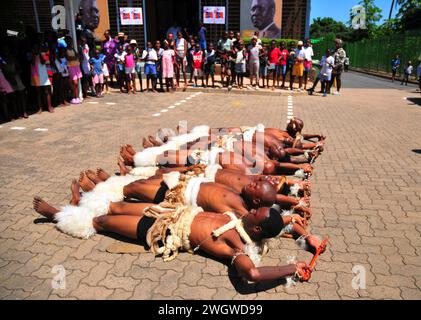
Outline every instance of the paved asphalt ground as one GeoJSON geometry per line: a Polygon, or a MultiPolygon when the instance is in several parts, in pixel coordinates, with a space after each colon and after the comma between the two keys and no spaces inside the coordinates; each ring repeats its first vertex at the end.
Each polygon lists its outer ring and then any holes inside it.
{"type": "MultiPolygon", "coordinates": [[[[344,74],[343,95],[326,97],[292,94],[293,108],[288,108],[288,91],[275,95],[248,95],[205,93],[192,97],[192,92],[169,94],[139,94],[132,96],[113,94],[101,99],[91,99],[83,105],[60,108],[53,114],[45,113],[2,125],[0,129],[0,299],[318,299],[421,299],[421,117],[420,94],[414,86],[404,87],[379,79],[354,73],[344,74]],[[203,256],[183,253],[174,261],[166,263],[150,254],[113,254],[105,252],[108,246],[122,239],[98,234],[89,240],[74,239],[61,233],[50,223],[42,223],[32,208],[32,197],[38,195],[58,206],[69,202],[69,183],[84,169],[101,167],[110,172],[115,172],[119,145],[128,142],[139,148],[142,137],[161,127],[175,127],[180,120],[186,120],[190,126],[204,123],[215,126],[254,125],[259,122],[272,127],[285,127],[288,111],[304,120],[306,133],[322,133],[328,136],[326,151],[316,163],[312,184],[313,188],[312,203],[313,217],[311,227],[312,233],[330,236],[329,249],[322,255],[310,281],[289,288],[281,283],[258,285],[242,285],[227,265],[203,256]],[[58,264],[66,270],[66,289],[53,289],[51,285],[58,264]],[[360,280],[360,288],[354,289],[351,282],[356,274],[360,280]]],[[[281,265],[293,257],[308,262],[312,255],[299,249],[291,239],[271,240],[269,254],[263,259],[263,265],[281,265]]]]}

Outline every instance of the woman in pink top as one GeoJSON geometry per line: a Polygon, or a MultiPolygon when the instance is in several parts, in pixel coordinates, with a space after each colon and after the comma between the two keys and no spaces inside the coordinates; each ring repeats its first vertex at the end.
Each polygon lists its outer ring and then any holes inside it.
{"type": "Polygon", "coordinates": [[[136,81],[135,62],[135,58],[133,53],[133,49],[132,45],[129,45],[126,50],[125,61],[125,69],[127,89],[128,94],[130,94],[130,90],[132,89],[132,93],[135,94],[136,92],[136,81]],[[130,83],[132,83],[132,87],[131,88],[130,83]]]}
{"type": "Polygon", "coordinates": [[[169,88],[170,86],[173,91],[174,64],[175,54],[174,50],[169,48],[169,45],[167,41],[164,41],[164,51],[162,57],[162,76],[165,80],[166,86],[166,91],[169,92],[169,88]]]}

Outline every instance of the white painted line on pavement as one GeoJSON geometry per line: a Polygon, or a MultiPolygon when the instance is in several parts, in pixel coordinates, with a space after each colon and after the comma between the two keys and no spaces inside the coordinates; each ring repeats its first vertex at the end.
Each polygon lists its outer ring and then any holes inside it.
{"type": "Polygon", "coordinates": [[[37,128],[35,129],[34,130],[34,131],[43,132],[44,132],[49,130],[46,128],[37,128]]]}
{"type": "Polygon", "coordinates": [[[169,111],[167,109],[163,109],[159,112],[164,113],[169,111]]]}
{"type": "Polygon", "coordinates": [[[157,117],[161,115],[160,113],[156,113],[151,116],[156,117],[157,117]]]}
{"type": "Polygon", "coordinates": [[[94,101],[91,101],[87,103],[91,104],[97,104],[100,102],[94,101]]]}
{"type": "Polygon", "coordinates": [[[173,105],[178,106],[182,104],[178,102],[173,105]]]}
{"type": "Polygon", "coordinates": [[[169,109],[173,109],[177,107],[174,105],[172,105],[167,108],[169,109]]]}
{"type": "Polygon", "coordinates": [[[105,104],[110,105],[115,105],[117,103],[112,102],[108,102],[105,104]]]}
{"type": "Polygon", "coordinates": [[[190,100],[192,98],[190,97],[186,97],[186,100],[190,100]]]}
{"type": "Polygon", "coordinates": [[[27,128],[25,127],[11,127],[10,130],[24,130],[27,128]]]}
{"type": "Polygon", "coordinates": [[[188,102],[186,100],[182,100],[179,102],[183,103],[188,102]]]}

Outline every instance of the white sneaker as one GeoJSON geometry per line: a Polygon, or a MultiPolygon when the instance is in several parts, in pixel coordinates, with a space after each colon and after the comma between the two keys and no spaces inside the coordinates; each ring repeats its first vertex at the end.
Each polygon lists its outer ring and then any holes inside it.
{"type": "Polygon", "coordinates": [[[260,89],[257,85],[255,88],[256,91],[259,91],[260,89]]]}
{"type": "Polygon", "coordinates": [[[302,92],[302,89],[298,88],[297,91],[298,92],[302,92]]]}
{"type": "Polygon", "coordinates": [[[340,92],[333,92],[332,95],[340,95],[340,92]]]}

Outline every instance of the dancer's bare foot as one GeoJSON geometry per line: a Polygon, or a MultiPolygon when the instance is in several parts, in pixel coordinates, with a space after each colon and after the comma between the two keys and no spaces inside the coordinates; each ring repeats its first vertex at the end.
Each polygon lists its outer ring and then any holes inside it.
{"type": "Polygon", "coordinates": [[[310,196],[311,194],[311,182],[309,180],[306,180],[298,182],[300,190],[302,190],[306,196],[310,196]]]}
{"type": "Polygon", "coordinates": [[[109,179],[110,177],[110,175],[101,168],[97,168],[96,175],[97,177],[103,181],[105,181],[109,179]]]}
{"type": "Polygon", "coordinates": [[[71,186],[71,191],[72,197],[70,201],[70,204],[76,206],[78,205],[81,197],[79,189],[80,189],[80,186],[77,180],[73,178],[71,186]]]}
{"type": "Polygon", "coordinates": [[[160,144],[153,136],[149,135],[148,138],[149,142],[150,142],[155,146],[161,146],[161,142],[160,144]]]}
{"type": "Polygon", "coordinates": [[[132,166],[134,165],[133,156],[127,151],[125,147],[122,147],[120,154],[120,155],[123,159],[125,165],[132,166]]]}
{"type": "Polygon", "coordinates": [[[33,200],[33,206],[35,211],[40,214],[49,219],[53,220],[55,214],[60,211],[59,210],[51,206],[46,202],[44,200],[37,196],[35,196],[33,200]]]}
{"type": "Polygon", "coordinates": [[[95,172],[91,170],[86,170],[85,172],[87,177],[92,181],[95,185],[103,181],[97,177],[95,172]]]}
{"type": "Polygon", "coordinates": [[[128,144],[125,145],[127,151],[132,155],[134,156],[136,153],[136,151],[134,149],[132,145],[128,144]]]}
{"type": "Polygon", "coordinates": [[[87,177],[85,172],[81,172],[80,175],[79,180],[79,184],[83,191],[88,192],[94,189],[95,188],[95,184],[87,177]]]}
{"type": "MultiPolygon", "coordinates": [[[[319,238],[314,235],[309,235],[306,237],[306,241],[309,247],[310,251],[310,253],[311,251],[314,255],[322,242],[319,238]]],[[[324,253],[326,249],[327,248],[323,247],[321,253],[324,253]]]]}
{"type": "Polygon", "coordinates": [[[120,175],[123,176],[124,176],[130,172],[130,170],[125,166],[124,161],[121,156],[118,160],[118,163],[117,163],[119,167],[120,171],[120,175]]]}
{"type": "Polygon", "coordinates": [[[142,143],[143,148],[145,148],[145,149],[153,147],[153,145],[150,141],[145,138],[143,138],[142,143]]]}

